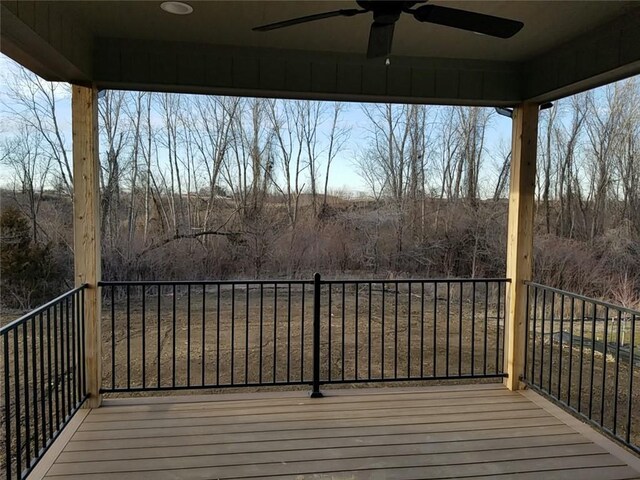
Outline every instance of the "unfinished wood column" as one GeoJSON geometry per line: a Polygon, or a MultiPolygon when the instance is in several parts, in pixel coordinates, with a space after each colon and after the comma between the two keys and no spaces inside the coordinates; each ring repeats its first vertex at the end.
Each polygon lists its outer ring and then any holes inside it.
{"type": "Polygon", "coordinates": [[[520,389],[520,380],[523,373],[524,363],[526,324],[526,287],[525,282],[531,280],[532,274],[533,233],[537,135],[539,105],[531,103],[524,103],[513,110],[513,118],[511,172],[509,199],[506,276],[512,280],[507,289],[507,316],[505,326],[505,370],[509,377],[504,382],[510,390],[520,389]]]}
{"type": "Polygon", "coordinates": [[[76,286],[86,283],[90,286],[85,291],[85,357],[87,388],[89,398],[85,405],[90,408],[100,407],[101,397],[99,392],[101,385],[101,330],[100,326],[101,310],[100,294],[97,284],[101,276],[100,196],[99,187],[98,119],[97,91],[95,88],[72,85],[73,182],[74,188],[73,206],[74,218],[74,256],[75,282],[76,286]]]}

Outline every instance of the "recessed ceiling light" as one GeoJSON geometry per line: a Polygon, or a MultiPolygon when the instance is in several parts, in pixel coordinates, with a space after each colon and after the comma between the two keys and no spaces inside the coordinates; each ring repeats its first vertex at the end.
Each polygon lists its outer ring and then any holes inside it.
{"type": "Polygon", "coordinates": [[[161,4],[160,7],[163,10],[169,13],[179,15],[185,15],[189,14],[193,12],[193,8],[188,4],[182,2],[174,1],[166,1],[161,4]]]}

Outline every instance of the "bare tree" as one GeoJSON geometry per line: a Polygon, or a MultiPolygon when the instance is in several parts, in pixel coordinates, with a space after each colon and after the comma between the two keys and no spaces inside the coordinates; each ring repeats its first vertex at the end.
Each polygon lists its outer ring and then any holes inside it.
{"type": "Polygon", "coordinates": [[[51,161],[51,157],[42,150],[42,138],[34,128],[24,124],[14,137],[6,139],[0,150],[0,163],[6,166],[13,172],[16,185],[14,189],[14,197],[16,204],[23,208],[22,203],[15,192],[16,186],[21,197],[26,197],[26,212],[30,220],[32,239],[34,243],[38,243],[38,234],[41,228],[38,222],[38,216],[42,202],[45,187],[48,185],[51,161]]]}
{"type": "Polygon", "coordinates": [[[46,81],[24,68],[16,66],[6,73],[4,80],[7,88],[7,101],[3,101],[3,108],[17,123],[28,126],[38,132],[47,146],[48,153],[57,167],[58,182],[66,195],[73,196],[72,178],[73,178],[71,163],[68,153],[69,146],[63,132],[63,128],[60,122],[58,108],[58,103],[71,95],[69,85],[60,83],[46,81]]]}

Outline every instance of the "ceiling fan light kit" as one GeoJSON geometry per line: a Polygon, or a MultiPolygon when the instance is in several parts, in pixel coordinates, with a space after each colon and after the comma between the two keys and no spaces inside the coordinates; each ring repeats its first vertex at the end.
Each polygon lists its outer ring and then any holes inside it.
{"type": "Polygon", "coordinates": [[[305,16],[264,25],[253,28],[254,31],[263,32],[334,17],[350,17],[368,13],[372,13],[373,19],[370,29],[367,51],[367,58],[386,58],[385,64],[389,65],[389,56],[391,52],[395,25],[398,20],[403,13],[412,15],[418,22],[429,23],[470,31],[478,34],[505,39],[510,38],[521,30],[525,24],[519,21],[474,12],[435,5],[427,4],[414,8],[418,4],[427,3],[423,1],[356,0],[360,9],[343,9],[305,16]]]}

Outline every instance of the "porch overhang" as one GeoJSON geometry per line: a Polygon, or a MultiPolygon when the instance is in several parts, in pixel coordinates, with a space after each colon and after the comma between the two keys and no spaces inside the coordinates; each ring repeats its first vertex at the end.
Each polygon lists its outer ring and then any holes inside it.
{"type": "Polygon", "coordinates": [[[75,2],[17,1],[1,0],[1,51],[46,79],[104,88],[356,101],[387,101],[490,106],[513,106],[527,101],[546,102],[640,73],[640,6],[634,1],[606,2],[504,2],[437,2],[521,20],[526,27],[510,40],[490,38],[459,30],[419,23],[405,14],[398,23],[389,67],[382,59],[366,60],[365,51],[370,19],[368,14],[350,18],[336,18],[265,33],[252,32],[251,28],[259,24],[334,9],[354,7],[352,1],[326,2],[194,2],[194,13],[183,17],[164,13],[157,2],[134,1],[128,2],[80,1],[75,2]]]}

